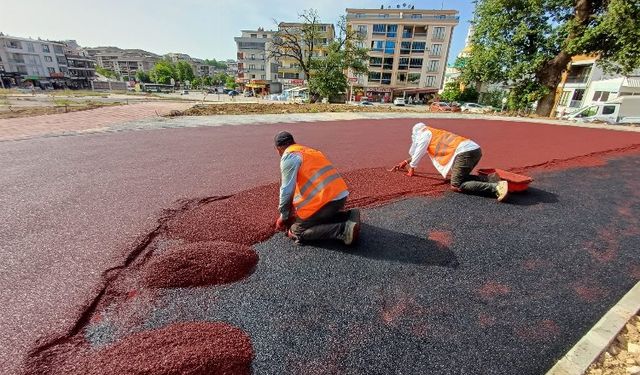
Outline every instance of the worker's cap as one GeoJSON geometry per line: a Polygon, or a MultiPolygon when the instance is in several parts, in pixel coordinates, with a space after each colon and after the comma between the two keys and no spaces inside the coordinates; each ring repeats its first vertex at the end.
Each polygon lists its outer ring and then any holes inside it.
{"type": "Polygon", "coordinates": [[[288,146],[295,143],[293,136],[289,132],[283,131],[282,131],[277,134],[276,135],[274,139],[276,147],[283,147],[288,146]]]}

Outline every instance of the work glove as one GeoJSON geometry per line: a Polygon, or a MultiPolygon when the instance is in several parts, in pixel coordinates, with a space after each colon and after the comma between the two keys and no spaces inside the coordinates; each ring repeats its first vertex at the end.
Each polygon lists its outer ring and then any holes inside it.
{"type": "Polygon", "coordinates": [[[414,168],[411,168],[411,166],[408,170],[408,171],[406,175],[406,176],[410,177],[414,176],[414,168]]]}

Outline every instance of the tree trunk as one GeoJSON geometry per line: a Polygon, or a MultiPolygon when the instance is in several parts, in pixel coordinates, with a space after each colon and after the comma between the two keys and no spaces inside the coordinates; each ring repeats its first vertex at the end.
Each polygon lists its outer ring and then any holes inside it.
{"type": "MultiPolygon", "coordinates": [[[[554,106],[557,87],[561,80],[562,73],[571,60],[571,55],[562,50],[551,60],[546,63],[536,74],[540,83],[546,87],[549,91],[544,97],[539,100],[536,115],[549,117],[554,106]]],[[[576,4],[574,10],[574,21],[578,27],[587,27],[592,12],[594,8],[594,0],[576,0],[576,4]]],[[[577,37],[576,33],[574,28],[567,36],[565,43],[566,44],[577,37]]]]}

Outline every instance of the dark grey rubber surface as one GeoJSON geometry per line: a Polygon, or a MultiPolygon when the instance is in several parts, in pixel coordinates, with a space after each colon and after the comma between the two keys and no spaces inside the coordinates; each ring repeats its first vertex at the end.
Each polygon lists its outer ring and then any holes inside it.
{"type": "MultiPolygon", "coordinates": [[[[182,320],[226,321],[245,330],[251,337],[255,349],[254,374],[540,374],[546,371],[613,305],[640,279],[640,224],[640,156],[616,160],[603,167],[576,169],[539,175],[529,193],[512,197],[507,205],[489,199],[452,193],[440,198],[415,198],[364,211],[360,246],[352,250],[339,245],[298,247],[280,234],[257,246],[261,261],[253,275],[241,282],[222,287],[168,290],[140,328],[151,328],[182,320]]],[[[109,333],[94,326],[94,341],[109,333]]]]}

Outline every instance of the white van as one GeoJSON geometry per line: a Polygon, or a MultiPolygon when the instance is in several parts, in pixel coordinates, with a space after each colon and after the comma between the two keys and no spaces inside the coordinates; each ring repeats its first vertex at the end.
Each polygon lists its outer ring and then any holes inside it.
{"type": "Polygon", "coordinates": [[[580,122],[589,122],[600,121],[612,124],[628,124],[635,123],[640,124],[640,96],[621,96],[612,101],[603,103],[595,103],[562,117],[564,119],[580,122]]]}

